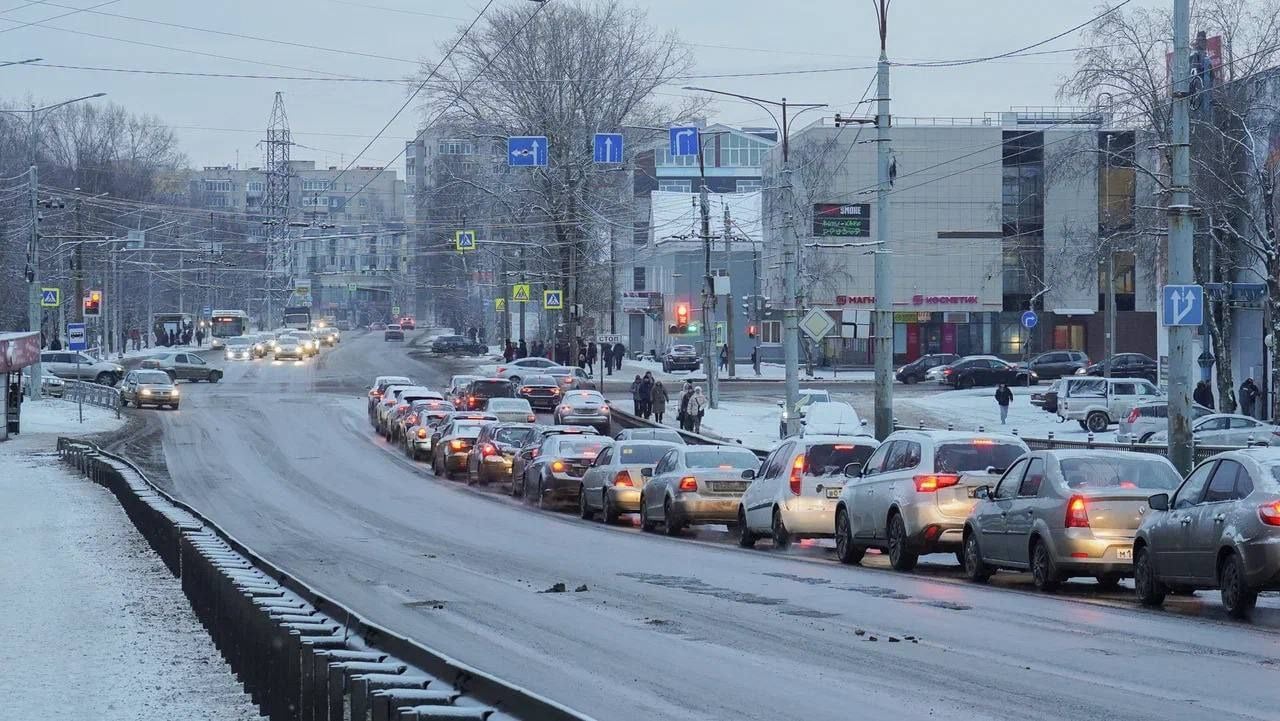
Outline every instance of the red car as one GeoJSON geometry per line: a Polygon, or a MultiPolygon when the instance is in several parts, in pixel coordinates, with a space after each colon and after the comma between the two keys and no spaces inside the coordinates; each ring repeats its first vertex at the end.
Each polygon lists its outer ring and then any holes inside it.
{"type": "Polygon", "coordinates": [[[400,321],[401,328],[404,330],[416,330],[416,322],[414,317],[410,316],[403,316],[400,321]]]}

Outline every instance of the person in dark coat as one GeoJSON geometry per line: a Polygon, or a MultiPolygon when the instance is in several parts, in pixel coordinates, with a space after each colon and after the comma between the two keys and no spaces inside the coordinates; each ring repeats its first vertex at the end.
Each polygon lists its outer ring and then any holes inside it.
{"type": "Polygon", "coordinates": [[[1260,393],[1259,389],[1252,378],[1248,377],[1241,385],[1238,393],[1241,412],[1243,415],[1254,417],[1254,413],[1255,403],[1260,393]]]}
{"type": "Polygon", "coordinates": [[[620,371],[622,368],[622,362],[626,352],[625,346],[620,342],[614,345],[612,350],[614,361],[614,365],[615,369],[620,371]]]}
{"type": "Polygon", "coordinates": [[[509,363],[515,358],[515,349],[511,341],[508,339],[504,346],[503,355],[504,360],[509,363]]]}
{"type": "Polygon", "coordinates": [[[995,392],[995,398],[1000,410],[1000,421],[1002,425],[1006,423],[1010,403],[1013,401],[1013,395],[1008,386],[1004,383],[1000,383],[995,392]]]}
{"type": "Polygon", "coordinates": [[[660,380],[655,379],[651,387],[649,400],[650,404],[650,409],[656,423],[662,424],[665,413],[665,407],[669,399],[667,391],[660,380]]]}
{"type": "Polygon", "coordinates": [[[518,358],[524,358],[528,356],[528,350],[527,345],[525,339],[521,338],[519,342],[518,351],[518,358]]]}
{"type": "Polygon", "coordinates": [[[654,380],[652,373],[646,372],[642,378],[639,389],[639,395],[643,405],[641,417],[648,419],[652,412],[652,408],[651,397],[654,380]]]}
{"type": "Polygon", "coordinates": [[[580,347],[578,351],[578,357],[577,364],[579,368],[586,370],[589,366],[587,353],[585,347],[580,347]]]}
{"type": "Polygon", "coordinates": [[[640,397],[641,375],[636,375],[629,389],[633,400],[633,411],[635,415],[640,416],[644,405],[640,397]]]}
{"type": "Polygon", "coordinates": [[[722,346],[719,356],[719,366],[720,370],[726,370],[728,365],[729,350],[727,343],[722,346]]]}
{"type": "Polygon", "coordinates": [[[689,403],[693,394],[693,386],[691,382],[686,381],[683,387],[679,403],[677,419],[682,430],[688,431],[692,429],[692,419],[689,412],[689,403]]]}
{"type": "Polygon", "coordinates": [[[1215,402],[1211,387],[1207,381],[1201,379],[1197,384],[1193,394],[1193,400],[1198,404],[1211,410],[1215,410],[1215,402]]]}

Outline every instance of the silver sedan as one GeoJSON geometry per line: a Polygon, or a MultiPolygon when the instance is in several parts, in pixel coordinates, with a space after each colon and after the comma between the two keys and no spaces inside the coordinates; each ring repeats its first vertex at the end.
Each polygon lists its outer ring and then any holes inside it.
{"type": "Polygon", "coordinates": [[[553,413],[555,425],[588,425],[596,428],[602,432],[607,432],[611,424],[609,404],[599,392],[586,390],[567,391],[553,413]]]}
{"type": "Polygon", "coordinates": [[[719,523],[735,525],[741,497],[755,475],[760,460],[753,453],[740,447],[722,446],[675,446],[660,459],[653,472],[653,478],[645,485],[640,498],[640,514],[642,529],[652,531],[659,523],[663,524],[668,535],[677,535],[688,525],[719,523]]]}
{"type": "Polygon", "coordinates": [[[608,524],[616,523],[621,514],[638,512],[640,495],[655,465],[675,444],[667,442],[649,440],[645,441],[621,441],[601,451],[581,481],[582,489],[579,498],[579,510],[582,518],[589,519],[600,513],[602,521],[608,524]]]}

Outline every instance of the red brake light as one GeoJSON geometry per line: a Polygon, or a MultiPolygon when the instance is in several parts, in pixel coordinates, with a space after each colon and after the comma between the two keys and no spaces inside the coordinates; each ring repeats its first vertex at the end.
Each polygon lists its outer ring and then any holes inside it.
{"type": "Polygon", "coordinates": [[[958,484],[959,476],[955,474],[925,474],[914,476],[914,484],[918,492],[932,492],[958,484]]]}
{"type": "Polygon", "coordinates": [[[994,441],[991,439],[987,439],[975,439],[972,441],[972,445],[993,445],[994,441]]]}
{"type": "Polygon", "coordinates": [[[954,371],[950,368],[946,368],[941,372],[945,375],[951,375],[954,371]]]}
{"type": "Polygon", "coordinates": [[[462,450],[465,444],[462,440],[456,439],[451,441],[450,442],[450,448],[455,451],[462,450]]]}
{"type": "Polygon", "coordinates": [[[551,468],[554,472],[562,472],[566,469],[566,464],[560,460],[552,461],[551,468]]]}
{"type": "Polygon", "coordinates": [[[795,495],[800,495],[802,486],[802,478],[804,473],[807,469],[807,455],[800,455],[794,460],[790,474],[790,492],[795,495]]]}
{"type": "Polygon", "coordinates": [[[1265,524],[1272,526],[1280,526],[1280,501],[1267,504],[1259,507],[1259,518],[1265,524]]]}
{"type": "Polygon", "coordinates": [[[832,447],[836,450],[852,450],[856,447],[853,445],[836,445],[832,447]]]}
{"type": "Polygon", "coordinates": [[[486,457],[499,455],[497,449],[492,443],[486,443],[481,450],[481,454],[486,457]]]}
{"type": "Polygon", "coordinates": [[[691,492],[697,490],[697,482],[695,477],[689,476],[680,479],[678,487],[679,491],[684,492],[691,492]]]}
{"type": "Polygon", "coordinates": [[[620,470],[615,476],[613,483],[614,486],[624,486],[629,487],[633,486],[633,483],[629,473],[627,470],[620,470]]]}
{"type": "Polygon", "coordinates": [[[1064,525],[1067,528],[1086,528],[1090,527],[1085,498],[1078,496],[1072,496],[1068,503],[1064,525]]]}
{"type": "Polygon", "coordinates": [[[417,431],[417,436],[419,439],[423,439],[427,438],[427,432],[425,428],[419,428],[417,431]]]}
{"type": "Polygon", "coordinates": [[[536,422],[536,415],[530,413],[527,417],[527,422],[532,423],[536,422]]]}
{"type": "Polygon", "coordinates": [[[418,416],[415,414],[410,414],[406,419],[406,423],[409,425],[416,425],[418,422],[418,416]]]}

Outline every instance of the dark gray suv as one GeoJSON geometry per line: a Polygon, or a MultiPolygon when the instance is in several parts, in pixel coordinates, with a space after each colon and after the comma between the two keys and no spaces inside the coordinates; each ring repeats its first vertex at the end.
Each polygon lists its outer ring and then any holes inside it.
{"type": "Polygon", "coordinates": [[[1067,350],[1056,350],[1043,353],[1031,359],[1027,365],[1042,379],[1054,379],[1075,374],[1077,370],[1089,366],[1089,360],[1087,355],[1081,351],[1067,350]]]}

